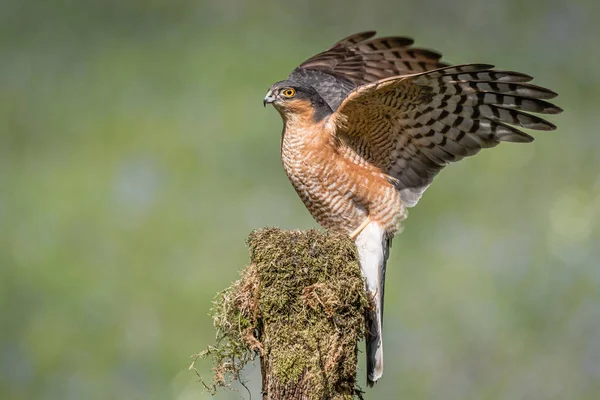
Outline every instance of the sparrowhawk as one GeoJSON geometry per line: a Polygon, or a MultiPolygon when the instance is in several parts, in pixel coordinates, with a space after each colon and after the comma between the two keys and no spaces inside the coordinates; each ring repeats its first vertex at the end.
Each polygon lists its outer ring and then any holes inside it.
{"type": "Polygon", "coordinates": [[[284,120],[281,153],[284,169],[298,194],[316,221],[325,228],[346,233],[355,240],[366,288],[372,297],[374,306],[367,316],[367,373],[370,386],[383,375],[382,320],[385,271],[391,240],[407,215],[406,207],[414,207],[437,173],[446,165],[503,142],[529,143],[534,138],[518,129],[553,130],[555,125],[529,113],[558,114],[562,109],[546,101],[557,96],[553,91],[527,83],[533,78],[522,73],[494,69],[490,64],[469,64],[450,66],[440,61],[440,53],[412,47],[413,40],[402,37],[372,38],[376,32],[363,32],[342,39],[327,50],[310,58],[295,69],[286,80],[273,84],[264,99],[265,104],[272,103],[284,120]]]}

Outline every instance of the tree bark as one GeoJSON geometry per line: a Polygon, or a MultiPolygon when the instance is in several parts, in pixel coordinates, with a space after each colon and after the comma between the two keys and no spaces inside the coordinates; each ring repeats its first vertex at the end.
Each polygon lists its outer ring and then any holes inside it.
{"type": "Polygon", "coordinates": [[[248,240],[252,264],[255,268],[258,284],[250,285],[256,292],[253,296],[257,304],[254,322],[254,336],[260,344],[260,362],[262,377],[262,392],[264,400],[287,399],[297,400],[352,399],[362,393],[356,384],[357,344],[364,334],[364,313],[369,304],[358,262],[355,245],[348,237],[315,230],[307,231],[283,231],[276,229],[263,229],[252,233],[248,240]]]}

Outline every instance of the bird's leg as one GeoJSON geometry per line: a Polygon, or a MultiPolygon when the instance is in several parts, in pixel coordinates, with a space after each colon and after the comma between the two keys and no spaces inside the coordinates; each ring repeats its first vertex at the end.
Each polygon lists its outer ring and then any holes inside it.
{"type": "Polygon", "coordinates": [[[366,217],[365,219],[358,228],[353,231],[350,235],[350,238],[353,240],[357,239],[356,238],[364,229],[369,223],[370,221],[369,217],[366,217]]]}

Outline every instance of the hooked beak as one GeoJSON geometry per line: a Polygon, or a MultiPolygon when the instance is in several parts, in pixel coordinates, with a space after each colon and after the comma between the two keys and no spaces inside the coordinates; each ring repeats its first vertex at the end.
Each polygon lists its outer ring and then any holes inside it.
{"type": "Polygon", "coordinates": [[[265,108],[267,103],[268,104],[275,102],[275,97],[273,96],[272,91],[269,91],[266,95],[264,99],[263,100],[263,104],[265,108]]]}

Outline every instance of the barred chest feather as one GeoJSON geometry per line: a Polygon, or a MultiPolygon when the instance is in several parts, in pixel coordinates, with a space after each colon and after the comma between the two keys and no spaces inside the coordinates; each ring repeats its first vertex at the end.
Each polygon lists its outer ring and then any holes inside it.
{"type": "Polygon", "coordinates": [[[281,151],[282,162],[286,173],[296,191],[313,217],[324,228],[349,233],[355,230],[368,216],[371,220],[379,222],[390,236],[398,231],[400,223],[406,216],[406,212],[397,192],[385,174],[369,164],[352,149],[335,140],[333,136],[327,129],[326,120],[318,124],[303,124],[296,120],[286,120],[282,136],[281,151]]]}

